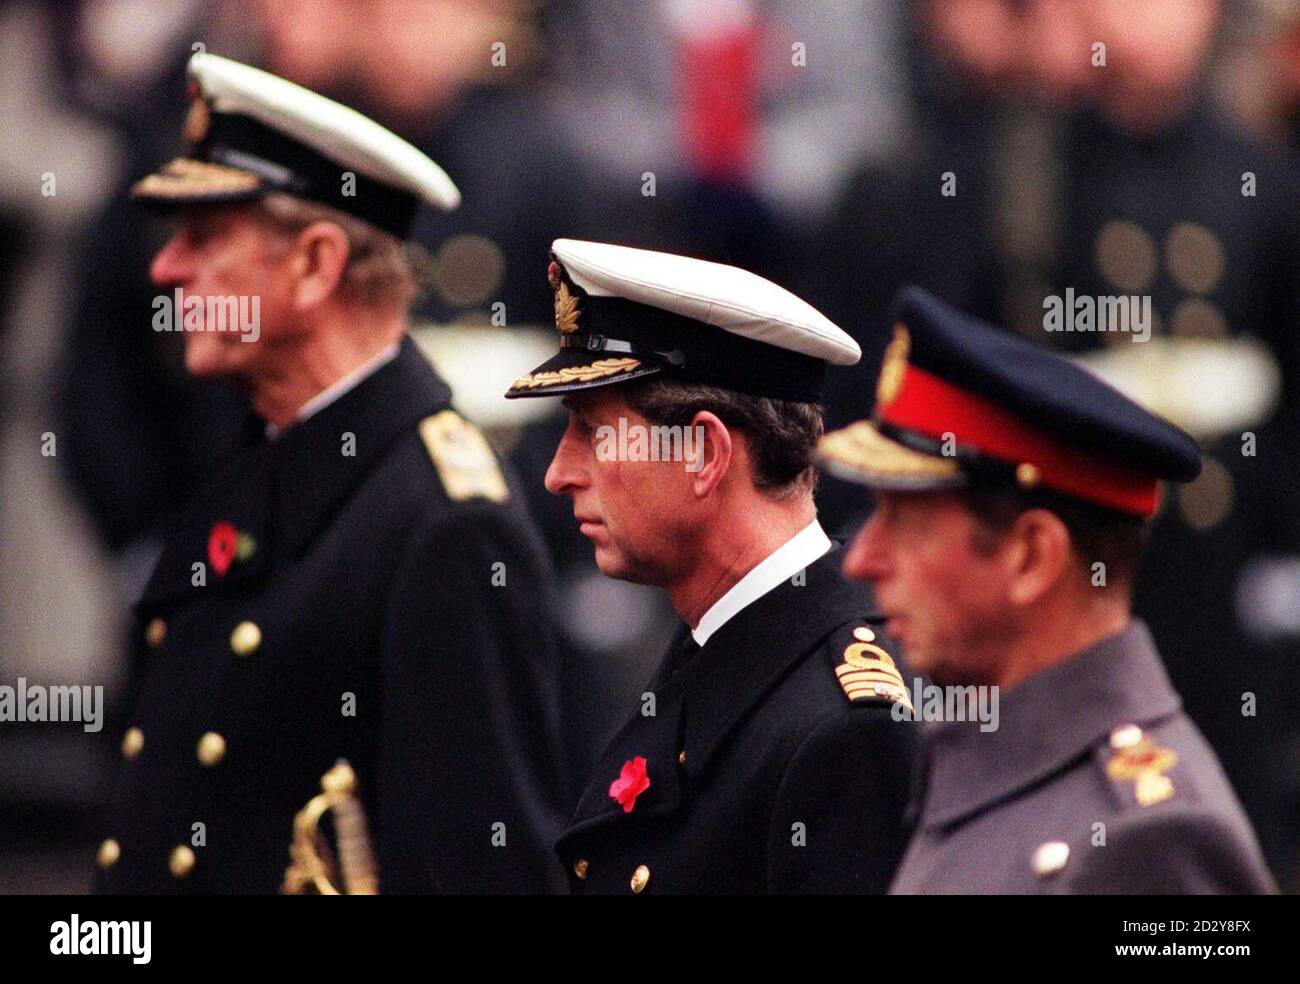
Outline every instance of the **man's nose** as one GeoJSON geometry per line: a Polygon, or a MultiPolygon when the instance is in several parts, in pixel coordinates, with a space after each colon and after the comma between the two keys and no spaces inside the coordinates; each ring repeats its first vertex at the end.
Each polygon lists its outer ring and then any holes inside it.
{"type": "Polygon", "coordinates": [[[190,279],[192,271],[193,257],[187,241],[182,230],[178,230],[167,242],[155,256],[150,266],[150,278],[156,286],[164,287],[180,284],[190,279]]]}
{"type": "Polygon", "coordinates": [[[554,494],[571,494],[586,483],[586,474],[580,463],[579,444],[572,422],[560,440],[545,476],[544,483],[548,491],[554,494]]]}
{"type": "Polygon", "coordinates": [[[851,579],[862,581],[868,580],[876,581],[888,574],[889,568],[889,560],[885,533],[877,516],[873,515],[864,525],[852,542],[843,562],[843,572],[851,579]]]}

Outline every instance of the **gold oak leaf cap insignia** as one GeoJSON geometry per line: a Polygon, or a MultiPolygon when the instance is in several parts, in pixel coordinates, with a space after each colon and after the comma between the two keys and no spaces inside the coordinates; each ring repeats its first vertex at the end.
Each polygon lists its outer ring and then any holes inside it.
{"type": "Polygon", "coordinates": [[[419,424],[419,432],[449,499],[456,501],[483,498],[500,503],[509,499],[509,490],[494,452],[481,432],[453,410],[448,409],[426,418],[419,424]]]}
{"type": "Polygon", "coordinates": [[[903,705],[911,712],[913,707],[903,679],[891,655],[879,645],[872,630],[864,626],[856,626],[853,631],[851,640],[844,648],[835,669],[836,676],[846,696],[851,702],[884,701],[903,705]]]}
{"type": "Polygon", "coordinates": [[[878,407],[883,407],[892,403],[897,397],[901,389],[904,376],[906,372],[911,343],[907,327],[900,322],[893,328],[893,335],[885,350],[878,379],[876,396],[878,407]]]}
{"type": "Polygon", "coordinates": [[[571,290],[562,267],[558,260],[552,260],[548,268],[548,280],[554,291],[554,309],[556,328],[562,334],[569,334],[579,330],[578,311],[579,299],[571,290]]]}

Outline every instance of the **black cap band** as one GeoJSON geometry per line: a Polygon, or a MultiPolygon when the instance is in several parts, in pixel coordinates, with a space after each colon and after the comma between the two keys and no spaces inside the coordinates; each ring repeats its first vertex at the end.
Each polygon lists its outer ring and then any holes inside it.
{"type": "Polygon", "coordinates": [[[257,174],[271,188],[336,208],[372,224],[402,239],[407,239],[418,202],[416,195],[342,167],[312,148],[245,115],[213,112],[209,129],[192,156],[198,159],[237,168],[257,174]],[[345,175],[352,176],[345,185],[345,175]]]}
{"type": "Polygon", "coordinates": [[[825,361],[767,344],[655,307],[622,298],[583,295],[577,319],[581,330],[561,335],[561,348],[630,355],[661,367],[665,375],[688,382],[715,386],[748,394],[802,402],[819,402],[825,374],[825,361]]]}

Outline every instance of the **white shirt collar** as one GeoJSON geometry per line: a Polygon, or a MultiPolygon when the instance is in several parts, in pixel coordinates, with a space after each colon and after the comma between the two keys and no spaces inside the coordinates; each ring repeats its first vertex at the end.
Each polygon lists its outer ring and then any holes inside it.
{"type": "Polygon", "coordinates": [[[745,608],[820,558],[833,547],[816,517],[812,522],[753,568],[704,613],[691,635],[702,648],[711,636],[727,622],[745,608]]]}
{"type": "MultiPolygon", "coordinates": [[[[396,357],[400,347],[400,340],[386,347],[357,368],[342,377],[321,391],[302,405],[295,416],[294,423],[299,423],[308,419],[343,396],[396,357]]],[[[268,439],[274,439],[286,429],[268,423],[265,427],[265,432],[268,439]]]]}

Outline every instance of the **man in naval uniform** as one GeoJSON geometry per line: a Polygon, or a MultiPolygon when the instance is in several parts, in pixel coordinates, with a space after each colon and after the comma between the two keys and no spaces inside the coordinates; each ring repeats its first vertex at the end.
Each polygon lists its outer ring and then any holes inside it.
{"type": "MultiPolygon", "coordinates": [[[[818,458],[831,473],[875,488],[875,510],[847,553],[845,572],[873,583],[882,612],[916,672],[946,686],[999,688],[999,716],[992,731],[970,718],[927,723],[911,816],[916,828],[891,893],[1249,893],[1272,889],[1254,834],[1211,748],[1182,710],[1146,627],[1130,615],[1130,586],[1162,480],[1188,481],[1200,471],[1198,448],[1185,433],[1140,408],[1083,369],[1031,343],[968,317],[913,287],[905,291],[880,376],[874,417],[824,437],[818,458]]],[[[1233,679],[1231,658],[1224,658],[1224,700],[1239,701],[1250,682],[1233,679]]]]}
{"type": "Polygon", "coordinates": [[[283,884],[296,815],[339,759],[346,759],[357,779],[370,845],[358,842],[356,823],[336,823],[346,858],[375,862],[381,892],[513,892],[563,886],[552,852],[559,792],[549,572],[535,532],[482,434],[452,409],[449,390],[405,334],[415,279],[402,243],[418,204],[455,208],[459,192],[435,162],[369,119],[277,77],[212,55],[196,54],[190,64],[192,107],[186,130],[191,152],[135,185],[135,198],[175,209],[180,227],[152,262],[152,280],[192,316],[181,296],[259,301],[219,330],[199,309],[185,325],[186,369],[197,375],[235,378],[246,390],[253,413],[248,441],[215,471],[210,486],[177,521],[136,610],[131,670],[134,700],[98,858],[100,892],[270,893],[283,884]]]}
{"type": "Polygon", "coordinates": [[[816,521],[812,456],[823,426],[819,395],[827,364],[852,365],[861,355],[852,339],[807,304],[776,285],[743,270],[685,257],[590,242],[558,240],[550,269],[560,353],[510,387],[508,397],[563,396],[570,420],[544,480],[550,492],[570,496],[579,528],[594,543],[596,564],[609,576],[662,587],[684,622],[629,719],[604,752],[557,847],[574,893],[884,892],[904,844],[901,822],[914,727],[892,719],[891,708],[907,700],[903,679],[879,631],[870,599],[839,572],[840,554],[816,521]]]}

